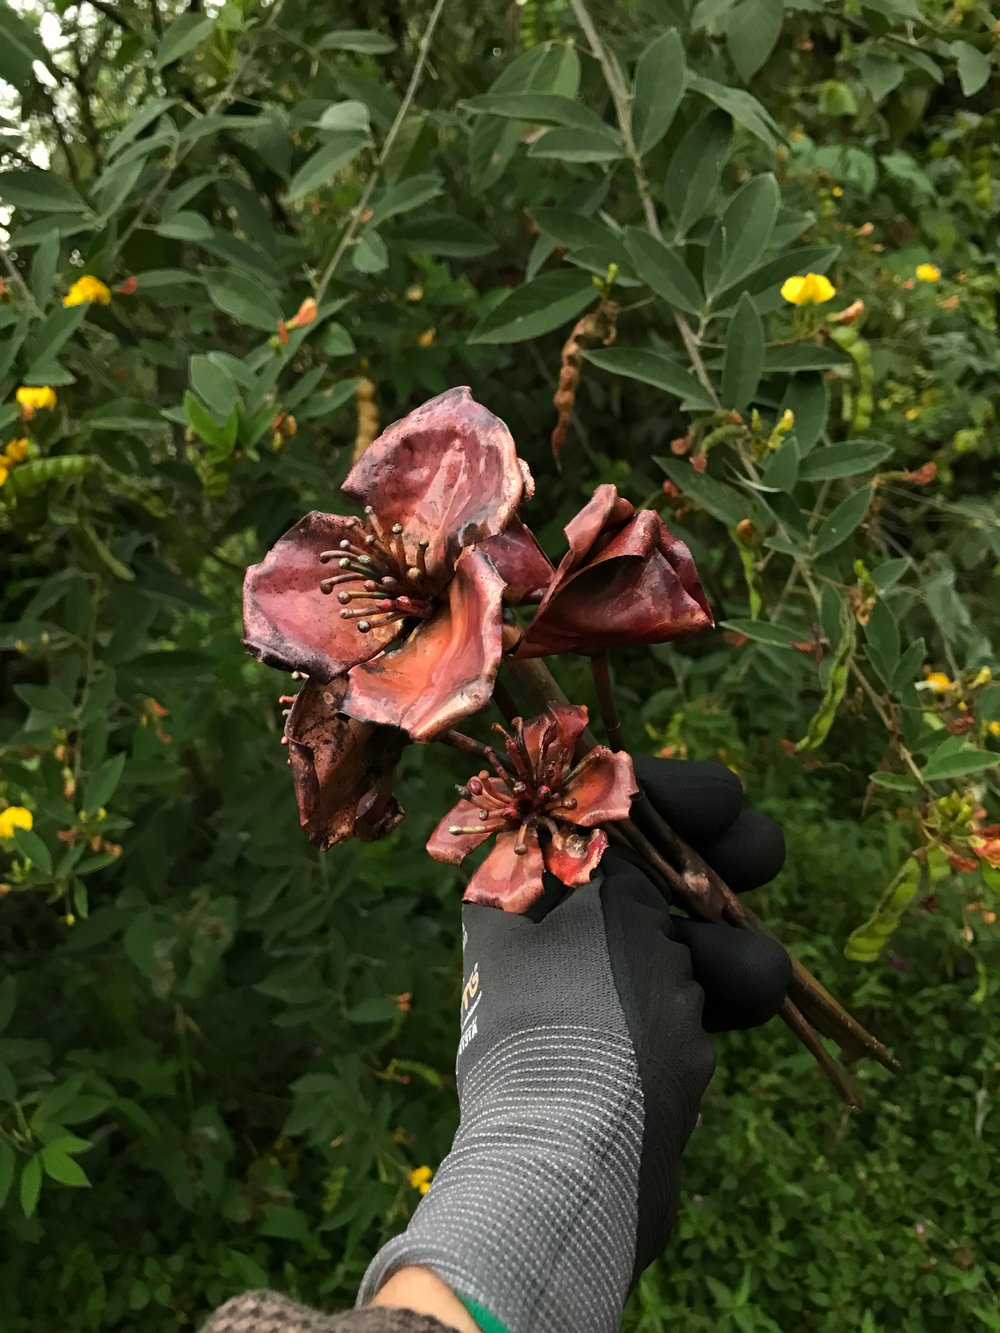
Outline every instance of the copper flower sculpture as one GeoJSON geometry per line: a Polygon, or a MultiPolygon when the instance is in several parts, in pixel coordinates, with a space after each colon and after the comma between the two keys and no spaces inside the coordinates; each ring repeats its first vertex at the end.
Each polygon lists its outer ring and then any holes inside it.
{"type": "Polygon", "coordinates": [[[714,622],[688,546],[672,536],[660,516],[652,510],[637,511],[611,484],[598,486],[591,500],[564,528],[569,546],[517,650],[520,657],[538,657],[566,651],[594,652],[626,644],[664,642],[711,627],[714,622]]]}
{"type": "Polygon", "coordinates": [[[505,534],[523,497],[534,489],[505,424],[459,388],[440,395],[390,427],[366,450],[341,489],[361,502],[366,518],[311,512],[284,535],[261,562],[248,570],[244,587],[244,643],[261,661],[326,681],[348,676],[339,710],[359,720],[398,727],[421,741],[485,706],[491,696],[501,651],[505,570],[530,593],[545,576],[531,571],[544,557],[519,523],[491,553],[489,539],[505,534]]]}
{"type": "Polygon", "coordinates": [[[464,899],[522,913],[541,896],[546,869],[570,887],[585,883],[592,877],[609,842],[599,824],[626,819],[637,788],[630,756],[597,745],[576,761],[573,754],[589,719],[586,707],[553,704],[526,725],[520,717],[512,720],[513,735],[500,728],[506,760],[491,750],[492,773],[485,769],[459,789],[461,799],[437,826],[426,847],[436,860],[455,864],[493,835],[497,835],[495,847],[470,880],[464,899]]]}

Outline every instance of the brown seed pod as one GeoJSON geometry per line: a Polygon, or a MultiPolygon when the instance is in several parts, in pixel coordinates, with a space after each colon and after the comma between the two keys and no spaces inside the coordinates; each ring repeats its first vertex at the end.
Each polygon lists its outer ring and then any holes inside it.
{"type": "Polygon", "coordinates": [[[596,307],[582,316],[573,329],[562,349],[558,388],[553,400],[557,413],[557,420],[551,438],[553,456],[558,466],[562,447],[565,442],[574,409],[583,354],[587,347],[601,341],[606,347],[614,342],[617,331],[618,305],[610,300],[602,299],[596,307]]]}

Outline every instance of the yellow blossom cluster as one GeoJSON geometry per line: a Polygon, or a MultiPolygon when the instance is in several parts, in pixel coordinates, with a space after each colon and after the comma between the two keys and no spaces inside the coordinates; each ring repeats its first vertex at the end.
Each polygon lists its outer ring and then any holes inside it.
{"type": "Polygon", "coordinates": [[[0,487],[6,482],[12,468],[23,461],[29,455],[30,443],[26,437],[20,437],[9,441],[0,455],[0,487]]]}
{"type": "Polygon", "coordinates": [[[430,1188],[431,1181],[433,1176],[432,1170],[429,1166],[423,1165],[412,1170],[409,1175],[409,1183],[412,1188],[416,1190],[422,1195],[426,1194],[430,1188]]]}
{"type": "Polygon", "coordinates": [[[24,807],[15,805],[7,807],[0,812],[0,840],[5,840],[13,837],[15,829],[20,828],[30,831],[33,825],[33,816],[31,811],[24,807]]]}
{"type": "Polygon", "coordinates": [[[836,295],[836,289],[825,275],[809,273],[808,274],[791,276],[781,286],[780,293],[784,300],[794,305],[817,305],[827,302],[836,295]]]}
{"type": "Polygon", "coordinates": [[[83,275],[72,284],[63,301],[64,307],[71,307],[89,303],[107,305],[111,299],[111,289],[99,279],[91,275],[83,275]]]}
{"type": "Polygon", "coordinates": [[[21,415],[24,420],[32,420],[38,411],[54,409],[57,403],[57,396],[55,390],[50,386],[30,386],[22,385],[16,391],[15,398],[21,409],[21,415]]]}

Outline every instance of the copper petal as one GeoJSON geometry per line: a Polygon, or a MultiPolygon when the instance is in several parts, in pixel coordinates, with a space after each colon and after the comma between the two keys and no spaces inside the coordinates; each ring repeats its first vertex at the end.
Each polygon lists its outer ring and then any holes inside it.
{"type": "Polygon", "coordinates": [[[490,557],[508,586],[505,593],[505,601],[512,605],[537,602],[541,600],[554,574],[553,567],[530,530],[516,515],[504,532],[480,543],[478,548],[490,557]]]}
{"type": "Polygon", "coordinates": [[[477,869],[469,883],[463,896],[464,901],[496,907],[509,912],[522,913],[530,908],[541,895],[543,888],[544,861],[537,837],[533,834],[528,836],[525,854],[518,855],[514,850],[518,835],[512,832],[498,835],[495,846],[481,866],[477,869]]]}
{"type": "Polygon", "coordinates": [[[559,812],[559,818],[583,827],[592,827],[606,821],[624,820],[629,816],[631,800],[638,790],[631,758],[625,751],[614,752],[603,746],[597,746],[586,756],[579,773],[567,786],[566,793],[577,801],[576,809],[559,812]]]}
{"type": "Polygon", "coordinates": [[[359,633],[355,620],[342,620],[336,595],[322,594],[319,581],[340,571],[335,560],[321,565],[320,552],[338,548],[341,539],[356,539],[361,529],[358,519],[312,511],[283,535],[260,563],[246,570],[243,593],[244,644],[255,657],[268,664],[287,670],[300,670],[327,681],[378,653],[400,633],[399,623],[374,627],[368,634],[359,633]]]}
{"type": "Polygon", "coordinates": [[[603,830],[595,829],[586,834],[571,828],[558,828],[543,849],[545,868],[565,884],[575,886],[588,882],[592,878],[608,845],[608,836],[603,830]]]}
{"type": "Polygon", "coordinates": [[[456,803],[437,825],[426,845],[426,850],[434,859],[444,863],[456,865],[491,836],[495,830],[479,820],[480,808],[469,801],[463,799],[456,803]],[[448,832],[452,826],[477,828],[475,833],[458,835],[448,832]]]}
{"type": "Polygon", "coordinates": [[[491,696],[501,653],[503,580],[487,557],[474,549],[462,553],[448,589],[448,606],[440,606],[432,619],[419,626],[399,649],[353,669],[343,707],[352,717],[406,729],[415,740],[426,740],[485,706],[491,696]]]}

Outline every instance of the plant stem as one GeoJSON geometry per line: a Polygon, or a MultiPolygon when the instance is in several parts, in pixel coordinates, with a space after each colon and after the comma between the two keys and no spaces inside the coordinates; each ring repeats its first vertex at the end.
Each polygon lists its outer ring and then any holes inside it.
{"type": "Polygon", "coordinates": [[[345,253],[354,240],[359,225],[365,214],[386,162],[411,106],[422,77],[432,39],[447,0],[437,0],[419,44],[418,55],[406,91],[364,188],[352,210],[350,217],[333,253],[322,274],[316,288],[315,299],[321,302],[345,253]]]}
{"type": "Polygon", "coordinates": [[[500,757],[494,748],[478,741],[456,730],[452,729],[438,734],[433,739],[444,743],[461,752],[478,757],[492,764],[500,757]]]}
{"type": "Polygon", "coordinates": [[[591,657],[591,667],[599,706],[609,746],[613,751],[619,751],[625,748],[613,687],[608,652],[602,652],[591,657]]]}

